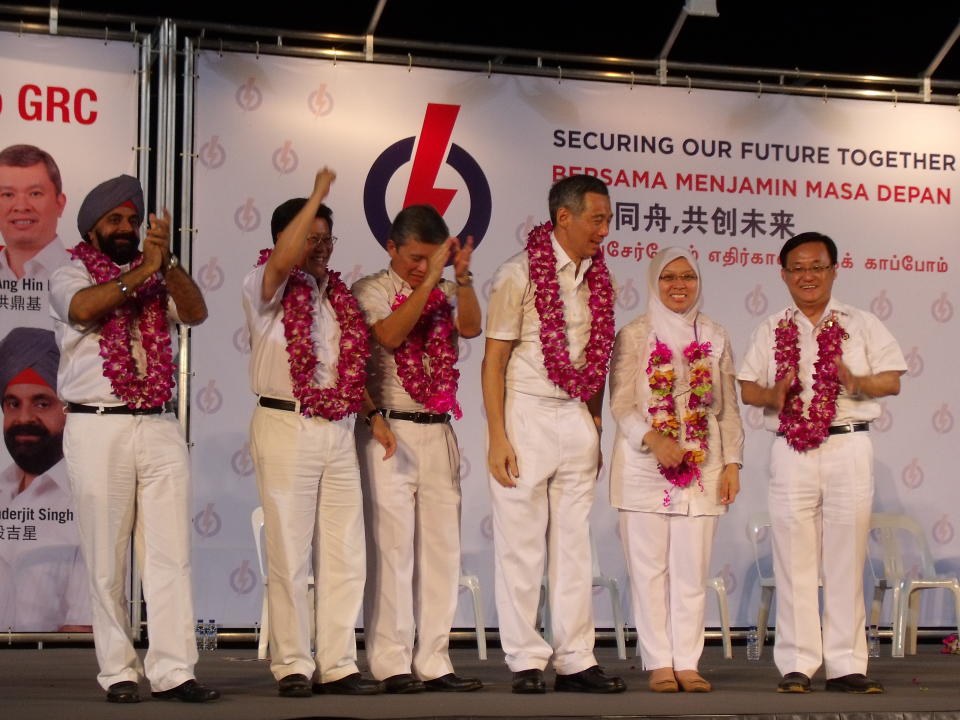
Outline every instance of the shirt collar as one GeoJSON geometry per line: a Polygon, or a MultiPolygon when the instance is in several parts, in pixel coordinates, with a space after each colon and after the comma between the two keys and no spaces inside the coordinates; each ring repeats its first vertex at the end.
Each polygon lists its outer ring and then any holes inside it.
{"type": "MultiPolygon", "coordinates": [[[[817,327],[833,314],[845,317],[850,315],[850,310],[849,306],[842,302],[831,296],[817,324],[817,327]]],[[[798,317],[803,319],[809,323],[809,321],[804,314],[794,302],[788,309],[795,321],[798,317]]]]}
{"type": "MultiPolygon", "coordinates": [[[[37,253],[24,264],[29,268],[28,273],[34,274],[39,270],[46,270],[50,272],[70,259],[69,252],[58,235],[37,253]]],[[[9,268],[6,246],[0,246],[0,268],[9,268]]]]}
{"type": "Polygon", "coordinates": [[[570,267],[570,273],[573,275],[575,284],[580,285],[583,281],[587,272],[592,264],[592,258],[586,258],[580,263],[579,275],[577,272],[576,265],[559,243],[554,233],[551,231],[551,242],[556,260],[556,265],[558,274],[570,267]]]}
{"type": "Polygon", "coordinates": [[[387,275],[393,284],[396,294],[403,294],[408,296],[413,293],[413,288],[393,270],[391,266],[388,266],[387,271],[387,275]]]}

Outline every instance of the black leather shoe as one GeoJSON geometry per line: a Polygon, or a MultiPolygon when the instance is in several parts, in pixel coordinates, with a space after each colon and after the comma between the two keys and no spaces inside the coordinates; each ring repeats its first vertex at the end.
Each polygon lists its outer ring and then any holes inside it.
{"type": "Polygon", "coordinates": [[[214,689],[200,684],[195,680],[191,679],[172,689],[159,692],[151,692],[154,698],[166,700],[178,700],[189,703],[202,703],[214,701],[220,698],[220,692],[214,689]]]}
{"type": "Polygon", "coordinates": [[[832,691],[863,694],[875,694],[884,692],[884,688],[880,683],[869,678],[862,674],[850,674],[836,678],[827,679],[825,689],[828,691],[832,691]]]}
{"type": "Polygon", "coordinates": [[[777,687],[777,693],[805,693],[810,692],[810,678],[804,674],[799,672],[790,672],[783,676],[777,687]]]}
{"type": "Polygon", "coordinates": [[[543,675],[543,671],[539,669],[529,669],[521,671],[514,672],[512,682],[512,692],[520,694],[541,694],[546,692],[546,687],[543,675]]]}
{"type": "Polygon", "coordinates": [[[406,694],[423,692],[426,688],[422,682],[415,678],[412,674],[406,673],[388,677],[383,682],[383,692],[393,694],[406,694]]]}
{"type": "Polygon", "coordinates": [[[482,682],[476,678],[466,678],[458,676],[452,672],[437,678],[423,682],[426,690],[431,691],[464,692],[468,692],[478,690],[483,687],[482,682]]]}
{"type": "Polygon", "coordinates": [[[357,672],[334,681],[323,683],[314,683],[311,691],[315,694],[367,695],[374,695],[382,692],[382,684],[374,680],[364,678],[357,672]]]}
{"type": "Polygon", "coordinates": [[[310,680],[304,674],[292,674],[281,678],[278,682],[278,695],[285,697],[311,697],[313,693],[310,680]]]}
{"type": "Polygon", "coordinates": [[[106,701],[114,703],[140,703],[139,689],[137,683],[130,681],[122,681],[112,684],[108,689],[106,695],[106,701]]]}
{"type": "Polygon", "coordinates": [[[557,674],[554,686],[555,691],[599,693],[618,693],[626,690],[626,685],[620,677],[612,676],[607,676],[599,665],[595,665],[580,672],[566,675],[557,674]]]}

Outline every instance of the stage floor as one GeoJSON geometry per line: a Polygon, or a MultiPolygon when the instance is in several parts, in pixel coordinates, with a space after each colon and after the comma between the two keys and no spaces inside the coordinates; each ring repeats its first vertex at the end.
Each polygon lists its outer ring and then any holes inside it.
{"type": "MultiPolygon", "coordinates": [[[[822,673],[814,679],[815,692],[804,695],[785,695],[774,692],[778,677],[767,647],[760,663],[747,663],[743,646],[735,647],[735,660],[723,660],[719,646],[706,647],[700,672],[715,685],[713,694],[654,694],[646,688],[646,675],[633,660],[617,661],[614,648],[598,648],[599,661],[611,672],[621,674],[630,688],[624,694],[607,696],[549,692],[541,696],[512,695],[501,650],[492,647],[488,661],[479,662],[475,650],[460,647],[451,652],[459,674],[481,677],[486,688],[473,694],[429,693],[407,696],[385,695],[366,697],[319,696],[301,699],[279,698],[266,661],[256,661],[254,649],[226,647],[212,653],[203,653],[197,672],[199,678],[224,692],[221,702],[199,707],[150,699],[147,684],[140,685],[145,701],[134,707],[107,704],[95,680],[96,664],[93,648],[5,648],[0,651],[0,706],[3,718],[72,720],[90,718],[245,720],[346,717],[351,718],[588,718],[762,716],[766,718],[907,718],[960,718],[960,656],[939,654],[940,645],[921,646],[919,655],[898,660],[889,657],[889,645],[884,644],[882,657],[871,662],[870,675],[885,684],[886,694],[861,696],[824,692],[822,673]]],[[[552,688],[552,671],[546,673],[552,688]]]]}

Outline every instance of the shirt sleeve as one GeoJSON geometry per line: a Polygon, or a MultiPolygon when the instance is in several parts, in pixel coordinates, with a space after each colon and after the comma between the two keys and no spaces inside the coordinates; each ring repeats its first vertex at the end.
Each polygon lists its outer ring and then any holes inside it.
{"type": "Polygon", "coordinates": [[[643,351],[644,325],[630,324],[620,330],[616,338],[611,358],[610,385],[611,389],[610,408],[621,433],[626,439],[631,448],[637,452],[646,453],[650,448],[644,444],[644,437],[652,428],[639,402],[636,391],[646,356],[643,351]]]}
{"type": "Polygon", "coordinates": [[[50,278],[50,285],[49,296],[51,317],[81,332],[85,330],[84,326],[70,322],[70,315],[69,311],[72,300],[76,293],[94,284],[92,279],[85,269],[75,265],[66,265],[57,269],[50,278]]]}
{"type": "Polygon", "coordinates": [[[720,392],[719,396],[722,404],[717,416],[722,450],[722,456],[724,465],[735,463],[742,466],[744,434],[737,396],[735,380],[733,356],[729,336],[723,330],[724,346],[719,362],[720,382],[720,392]]]}
{"type": "Polygon", "coordinates": [[[393,311],[391,307],[391,299],[384,283],[378,281],[378,276],[370,278],[364,278],[354,283],[351,290],[364,314],[367,325],[372,327],[376,323],[388,317],[393,311]]]}
{"type": "Polygon", "coordinates": [[[766,385],[769,374],[769,365],[771,358],[773,338],[770,329],[770,322],[764,322],[753,331],[749,347],[736,379],[742,381],[748,381],[766,385]]]}
{"type": "Polygon", "coordinates": [[[899,344],[883,323],[873,313],[865,312],[864,317],[867,357],[870,369],[873,374],[889,371],[905,372],[907,368],[906,362],[899,344]]]}
{"type": "Polygon", "coordinates": [[[494,275],[487,311],[486,336],[495,340],[518,340],[521,336],[523,313],[523,297],[529,278],[522,277],[517,264],[509,262],[501,266],[494,275]]]}
{"type": "Polygon", "coordinates": [[[266,263],[263,263],[245,276],[243,283],[242,291],[252,309],[259,315],[267,315],[273,312],[281,301],[289,276],[281,282],[273,296],[267,301],[262,300],[262,292],[266,263]]]}

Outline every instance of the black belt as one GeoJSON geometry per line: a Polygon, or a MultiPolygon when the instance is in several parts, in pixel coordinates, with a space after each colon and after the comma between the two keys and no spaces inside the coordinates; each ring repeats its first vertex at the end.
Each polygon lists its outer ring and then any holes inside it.
{"type": "MultiPolygon", "coordinates": [[[[870,427],[869,422],[860,422],[841,425],[830,426],[828,429],[828,435],[832,435],[845,434],[854,432],[869,431],[870,427]]],[[[777,436],[779,437],[783,437],[784,433],[778,431],[777,436]]]]}
{"type": "Polygon", "coordinates": [[[81,404],[70,402],[67,403],[68,412],[73,413],[101,414],[108,415],[148,415],[161,414],[168,411],[166,406],[161,406],[149,408],[131,408],[125,405],[117,406],[101,406],[81,404]]]}
{"type": "Polygon", "coordinates": [[[387,418],[409,421],[420,424],[425,424],[448,423],[452,417],[447,413],[441,414],[436,414],[424,412],[409,412],[383,409],[379,411],[387,418]]]}
{"type": "Polygon", "coordinates": [[[260,406],[272,409],[294,412],[296,409],[296,403],[293,401],[260,396],[258,402],[260,406]]]}

